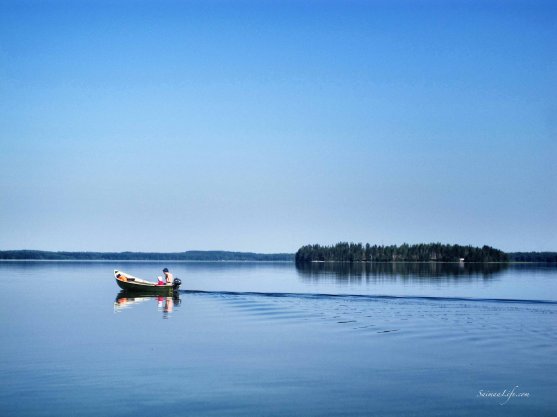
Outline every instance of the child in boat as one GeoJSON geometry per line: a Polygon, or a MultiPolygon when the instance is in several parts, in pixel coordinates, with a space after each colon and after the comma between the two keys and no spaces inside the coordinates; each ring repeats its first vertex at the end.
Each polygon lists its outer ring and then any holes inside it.
{"type": "Polygon", "coordinates": [[[158,281],[156,285],[166,285],[166,284],[163,278],[161,277],[163,276],[159,276],[157,277],[158,281]]]}

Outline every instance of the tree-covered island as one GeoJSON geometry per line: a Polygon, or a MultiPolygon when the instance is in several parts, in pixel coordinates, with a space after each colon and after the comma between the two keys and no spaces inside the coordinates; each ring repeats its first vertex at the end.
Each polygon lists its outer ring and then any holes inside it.
{"type": "Polygon", "coordinates": [[[324,246],[316,244],[303,246],[295,253],[295,262],[317,262],[321,261],[346,262],[457,262],[461,261],[468,262],[509,262],[509,256],[504,252],[486,245],[479,247],[444,244],[440,243],[390,245],[389,246],[341,242],[331,246],[324,246]]]}

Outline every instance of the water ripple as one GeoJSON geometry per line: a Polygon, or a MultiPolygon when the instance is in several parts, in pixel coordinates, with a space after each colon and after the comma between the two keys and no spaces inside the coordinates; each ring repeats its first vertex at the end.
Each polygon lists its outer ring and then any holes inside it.
{"type": "Polygon", "coordinates": [[[501,303],[526,304],[540,304],[557,305],[557,301],[549,300],[493,298],[457,297],[422,296],[402,295],[376,295],[354,294],[335,294],[317,293],[257,292],[214,291],[198,290],[182,290],[181,293],[233,296],[249,296],[272,297],[305,298],[324,298],[347,299],[355,298],[359,299],[380,300],[396,300],[401,299],[406,300],[450,301],[482,302],[501,303]]]}

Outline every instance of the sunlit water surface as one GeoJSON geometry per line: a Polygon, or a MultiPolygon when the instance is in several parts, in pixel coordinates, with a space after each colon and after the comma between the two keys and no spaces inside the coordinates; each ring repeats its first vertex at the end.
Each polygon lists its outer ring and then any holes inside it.
{"type": "Polygon", "coordinates": [[[473,416],[548,416],[557,414],[557,268],[541,265],[376,264],[360,265],[317,264],[303,267],[285,263],[24,262],[0,262],[0,375],[0,416],[15,416],[473,416]],[[138,297],[120,293],[112,277],[113,268],[154,280],[165,265],[184,281],[179,297],[138,297]],[[494,397],[484,395],[513,391],[529,395],[494,397]]]}

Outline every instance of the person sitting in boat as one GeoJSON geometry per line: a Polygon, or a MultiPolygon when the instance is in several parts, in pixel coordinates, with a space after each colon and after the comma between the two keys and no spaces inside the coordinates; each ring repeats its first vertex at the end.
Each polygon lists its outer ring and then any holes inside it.
{"type": "Polygon", "coordinates": [[[156,285],[166,285],[165,281],[162,276],[159,276],[157,277],[158,281],[156,285]]]}
{"type": "Polygon", "coordinates": [[[170,273],[168,268],[164,268],[163,271],[164,274],[166,279],[166,285],[174,283],[173,282],[173,275],[170,273]]]}

